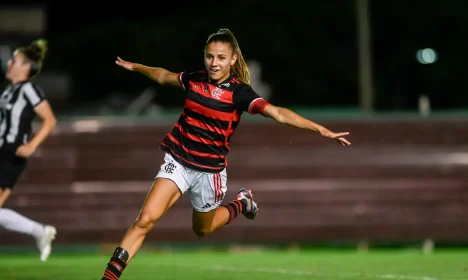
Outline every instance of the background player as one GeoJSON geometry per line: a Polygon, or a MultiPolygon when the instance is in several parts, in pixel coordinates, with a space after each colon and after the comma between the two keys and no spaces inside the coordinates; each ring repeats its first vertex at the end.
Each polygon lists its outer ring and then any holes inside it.
{"type": "Polygon", "coordinates": [[[25,217],[10,209],[2,208],[9,197],[18,179],[27,166],[27,160],[51,133],[56,126],[56,118],[42,90],[29,79],[39,74],[47,51],[47,42],[39,39],[28,46],[17,49],[8,63],[8,68],[6,76],[10,83],[0,96],[0,226],[9,230],[29,235],[35,238],[38,247],[40,251],[40,260],[46,261],[51,251],[51,244],[56,234],[56,229],[52,226],[44,225],[25,217]],[[42,120],[42,124],[38,132],[32,138],[32,121],[37,114],[42,120]]]}

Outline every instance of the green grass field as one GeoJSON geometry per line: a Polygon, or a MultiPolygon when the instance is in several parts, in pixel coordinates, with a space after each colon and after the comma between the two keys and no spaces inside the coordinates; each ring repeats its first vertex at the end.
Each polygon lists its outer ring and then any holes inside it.
{"type": "MultiPolygon", "coordinates": [[[[359,252],[347,250],[310,250],[294,253],[280,252],[234,253],[219,252],[187,253],[143,253],[138,255],[129,265],[120,279],[125,280],[174,279],[209,280],[218,280],[239,279],[258,280],[271,279],[278,280],[295,279],[344,279],[355,280],[359,279],[372,280],[392,279],[411,280],[457,280],[468,279],[468,250],[437,250],[431,254],[425,255],[418,251],[400,250],[375,250],[367,252],[359,252]]],[[[47,279],[51,280],[100,279],[110,255],[104,254],[73,254],[57,253],[52,255],[48,262],[42,264],[34,253],[22,255],[0,254],[0,279],[5,280],[47,279]]]]}

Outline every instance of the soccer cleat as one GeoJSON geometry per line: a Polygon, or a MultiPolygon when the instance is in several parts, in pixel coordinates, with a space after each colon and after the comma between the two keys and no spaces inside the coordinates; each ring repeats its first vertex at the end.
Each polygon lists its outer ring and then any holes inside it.
{"type": "Polygon", "coordinates": [[[243,199],[247,202],[247,206],[243,214],[246,218],[251,219],[255,219],[258,213],[259,208],[253,199],[253,195],[251,191],[243,188],[238,191],[238,193],[237,200],[241,200],[243,199]]]}
{"type": "Polygon", "coordinates": [[[44,262],[47,261],[52,249],[52,242],[55,238],[57,232],[55,227],[47,225],[48,226],[44,226],[44,235],[38,240],[37,241],[37,246],[40,252],[40,260],[44,262]]]}

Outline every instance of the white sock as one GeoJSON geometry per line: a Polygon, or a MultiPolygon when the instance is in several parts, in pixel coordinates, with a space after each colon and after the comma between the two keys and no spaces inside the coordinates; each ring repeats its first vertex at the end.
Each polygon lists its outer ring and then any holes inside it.
{"type": "Polygon", "coordinates": [[[32,236],[38,241],[44,234],[44,226],[41,224],[21,215],[18,213],[10,209],[0,208],[0,226],[8,230],[18,232],[32,236]]]}

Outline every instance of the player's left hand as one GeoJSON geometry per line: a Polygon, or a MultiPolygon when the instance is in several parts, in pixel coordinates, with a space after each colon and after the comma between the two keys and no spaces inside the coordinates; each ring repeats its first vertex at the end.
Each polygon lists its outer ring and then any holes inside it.
{"type": "Polygon", "coordinates": [[[349,134],[349,132],[347,132],[335,133],[329,130],[324,128],[325,129],[320,130],[320,134],[324,137],[334,139],[344,146],[349,146],[352,144],[347,140],[342,136],[350,135],[349,134]]]}
{"type": "Polygon", "coordinates": [[[27,158],[31,156],[36,150],[36,149],[37,148],[30,144],[26,144],[19,146],[16,151],[16,156],[23,157],[23,158],[27,158]]]}

